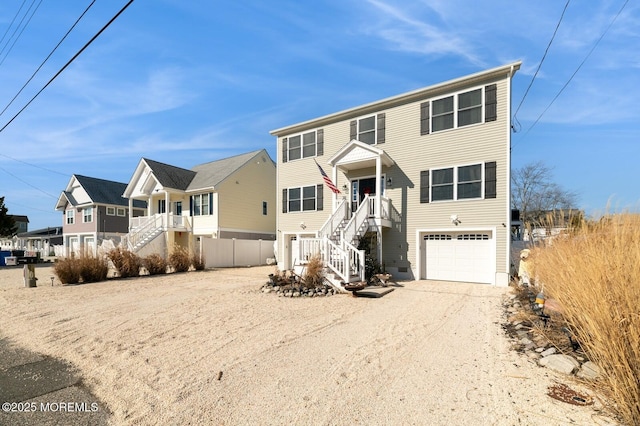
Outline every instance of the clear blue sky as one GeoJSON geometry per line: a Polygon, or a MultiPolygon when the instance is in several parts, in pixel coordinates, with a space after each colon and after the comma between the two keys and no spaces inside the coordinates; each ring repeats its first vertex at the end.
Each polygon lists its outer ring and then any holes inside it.
{"type": "MultiPolygon", "coordinates": [[[[519,106],[563,13],[566,2],[557,0],[525,1],[425,0],[233,1],[137,0],[0,134],[0,191],[11,214],[28,215],[31,229],[62,225],[62,215],[53,208],[73,173],[127,183],[142,156],[184,168],[265,147],[275,160],[276,142],[270,130],[522,59],[523,65],[513,80],[513,111],[519,106]]],[[[517,114],[516,131],[512,136],[512,166],[517,168],[540,159],[554,169],[553,181],[579,194],[580,207],[591,213],[603,212],[609,203],[612,210],[637,209],[640,201],[637,172],[640,155],[640,9],[637,2],[576,0],[570,3],[542,65],[517,114]],[[552,104],[552,101],[575,72],[573,79],[552,104]]],[[[0,1],[0,34],[6,34],[0,46],[0,111],[5,107],[85,9],[91,0],[48,1],[26,0],[19,14],[23,0],[0,1]]],[[[2,128],[45,84],[127,1],[98,0],[11,106],[0,117],[2,128]]]]}

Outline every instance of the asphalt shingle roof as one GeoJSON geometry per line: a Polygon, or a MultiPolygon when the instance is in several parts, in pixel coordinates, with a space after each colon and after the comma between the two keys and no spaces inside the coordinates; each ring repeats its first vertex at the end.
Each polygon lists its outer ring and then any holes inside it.
{"type": "MultiPolygon", "coordinates": [[[[263,150],[258,150],[243,154],[198,165],[191,169],[196,173],[195,177],[188,186],[188,190],[197,190],[214,187],[222,182],[226,178],[245,164],[263,150]]],[[[269,161],[266,155],[265,156],[266,161],[269,161]]]]}
{"type": "MultiPolygon", "coordinates": [[[[87,193],[93,203],[102,204],[128,206],[128,200],[122,196],[128,184],[79,175],[74,175],[77,180],[87,193]]],[[[146,208],[146,202],[139,200],[133,200],[133,206],[137,208],[146,208]]],[[[70,194],[66,193],[69,198],[70,194]]]]}
{"type": "Polygon", "coordinates": [[[151,169],[155,177],[163,187],[185,191],[196,175],[196,172],[178,167],[143,158],[145,162],[151,169]]]}

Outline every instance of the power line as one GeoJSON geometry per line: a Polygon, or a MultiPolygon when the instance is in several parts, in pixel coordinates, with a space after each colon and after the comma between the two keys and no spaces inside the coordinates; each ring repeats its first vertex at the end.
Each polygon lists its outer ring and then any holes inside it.
{"type": "Polygon", "coordinates": [[[5,31],[5,32],[0,40],[0,44],[3,42],[9,31],[13,25],[15,21],[19,15],[26,2],[26,0],[23,0],[23,1],[20,7],[14,16],[10,24],[5,31]]]}
{"type": "Polygon", "coordinates": [[[62,38],[56,45],[48,55],[37,68],[17,93],[5,107],[0,113],[0,116],[2,116],[6,110],[10,107],[15,100],[22,92],[44,65],[62,43],[76,26],[79,22],[93,5],[96,2],[93,0],[90,4],[78,18],[62,38]]]}
{"type": "Polygon", "coordinates": [[[591,55],[612,26],[615,22],[626,6],[629,0],[625,0],[622,6],[618,12],[614,17],[605,30],[579,65],[567,81],[545,109],[542,112],[526,132],[523,137],[527,135],[531,130],[539,121],[546,112],[553,104],[564,90],[569,84],[591,55]]]}
{"type": "Polygon", "coordinates": [[[545,59],[551,45],[554,40],[556,35],[570,2],[570,0],[567,1],[552,36],[546,48],[542,58],[539,63],[537,68],[517,108],[514,114],[514,121],[516,118],[517,114],[525,99],[545,59]]]}
{"type": "Polygon", "coordinates": [[[57,197],[29,183],[12,173],[5,169],[1,167],[0,166],[0,170],[1,170],[18,180],[31,187],[39,191],[48,196],[53,198],[57,198],[57,197]]]}
{"type": "Polygon", "coordinates": [[[12,118],[0,129],[0,133],[7,128],[36,98],[80,55],[83,51],[99,37],[104,30],[108,27],[132,4],[134,0],[129,0],[127,4],[96,33],[74,56],[51,78],[12,118]]]}
{"type": "Polygon", "coordinates": [[[68,174],[67,173],[63,173],[56,171],[37,165],[21,160],[12,157],[2,153],[0,153],[0,156],[10,159],[14,161],[19,162],[32,167],[41,169],[42,170],[56,174],[58,174],[64,176],[68,176],[68,174]]]}
{"type": "MultiPolygon", "coordinates": [[[[0,66],[3,64],[6,58],[12,50],[18,40],[30,22],[36,12],[40,6],[43,0],[40,1],[29,17],[27,21],[20,31],[20,32],[15,39],[11,45],[11,46],[0,62],[0,66]]],[[[9,43],[22,23],[29,12],[35,3],[35,0],[33,0],[32,4],[26,12],[22,19],[20,23],[10,38],[0,52],[1,54],[9,43]]]]}

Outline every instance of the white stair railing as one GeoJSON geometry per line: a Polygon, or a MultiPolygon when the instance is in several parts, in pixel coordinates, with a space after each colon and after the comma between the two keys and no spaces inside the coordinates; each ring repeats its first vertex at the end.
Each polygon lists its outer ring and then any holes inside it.
{"type": "Polygon", "coordinates": [[[376,200],[366,195],[358,208],[342,231],[341,240],[349,243],[353,242],[356,236],[360,236],[367,230],[363,226],[366,222],[368,226],[368,220],[370,216],[370,210],[372,205],[375,205],[370,202],[376,200]]]}
{"type": "Polygon", "coordinates": [[[346,199],[342,199],[339,203],[336,209],[328,219],[321,227],[317,234],[318,237],[322,237],[326,236],[330,238],[339,228],[340,224],[346,219],[348,218],[349,204],[346,199]]]}
{"type": "Polygon", "coordinates": [[[153,216],[149,216],[145,221],[139,220],[139,225],[131,229],[128,235],[127,240],[127,245],[128,249],[133,251],[144,238],[156,232],[158,228],[162,229],[163,221],[162,215],[155,215],[153,216]]]}

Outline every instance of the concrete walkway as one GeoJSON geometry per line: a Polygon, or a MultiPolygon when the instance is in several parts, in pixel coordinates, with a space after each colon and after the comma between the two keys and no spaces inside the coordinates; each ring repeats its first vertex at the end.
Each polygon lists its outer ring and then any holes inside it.
{"type": "Polygon", "coordinates": [[[22,425],[26,426],[45,425],[106,425],[110,414],[105,406],[83,385],[79,374],[71,365],[63,361],[29,351],[14,345],[5,339],[0,339],[0,425],[22,425]]]}

